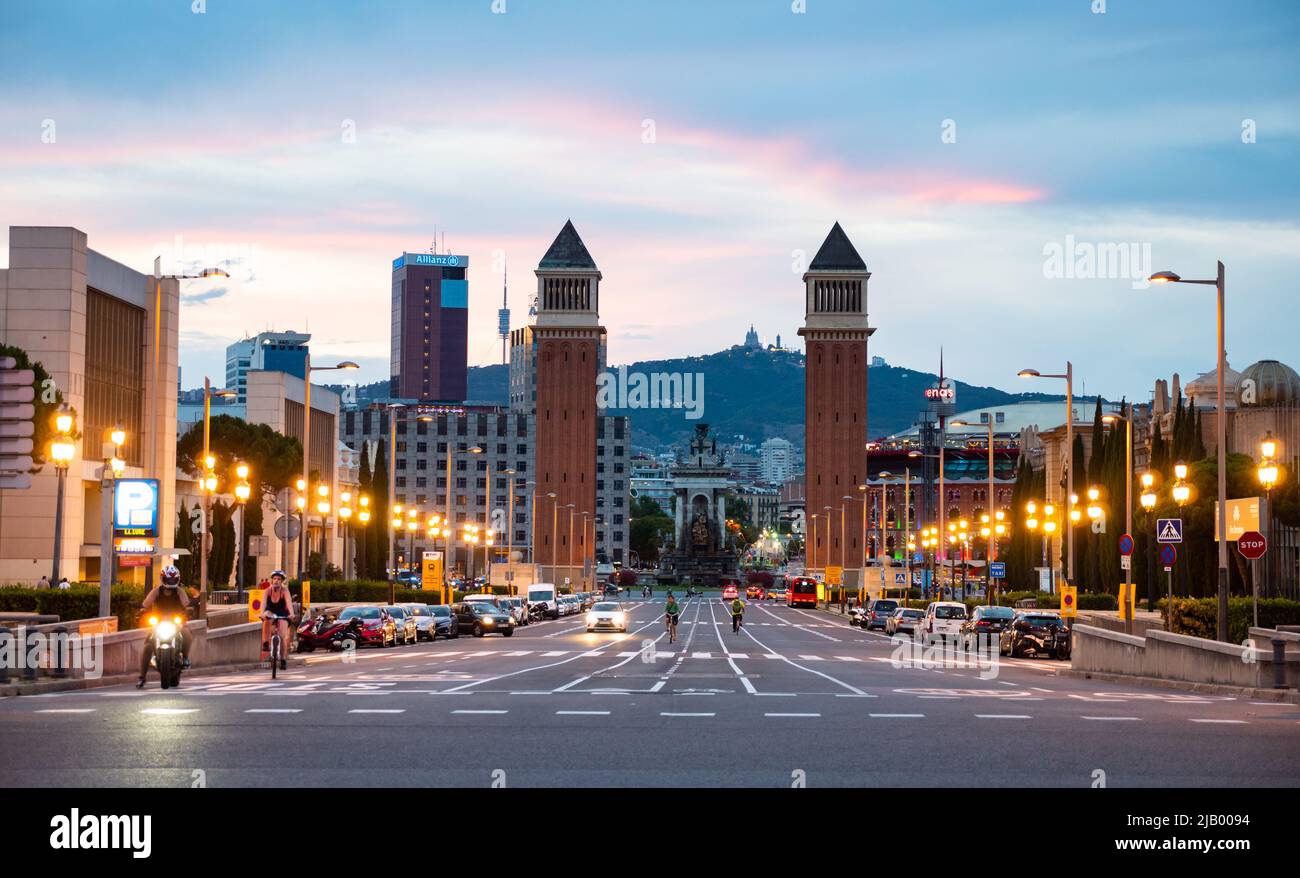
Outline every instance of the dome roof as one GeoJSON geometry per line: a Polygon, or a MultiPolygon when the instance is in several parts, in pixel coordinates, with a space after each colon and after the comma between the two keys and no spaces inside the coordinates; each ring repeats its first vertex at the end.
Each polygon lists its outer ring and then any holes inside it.
{"type": "Polygon", "coordinates": [[[1250,380],[1254,382],[1255,388],[1254,399],[1246,404],[1266,407],[1289,406],[1300,406],[1300,375],[1292,368],[1276,360],[1262,360],[1244,369],[1242,376],[1243,381],[1250,380]]]}

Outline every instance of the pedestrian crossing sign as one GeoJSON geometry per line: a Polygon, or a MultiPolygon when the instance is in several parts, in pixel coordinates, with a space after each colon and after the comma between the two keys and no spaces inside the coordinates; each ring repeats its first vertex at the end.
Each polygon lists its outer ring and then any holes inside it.
{"type": "Polygon", "coordinates": [[[1158,519],[1156,530],[1158,543],[1181,543],[1183,540],[1183,523],[1182,519],[1158,519]]]}

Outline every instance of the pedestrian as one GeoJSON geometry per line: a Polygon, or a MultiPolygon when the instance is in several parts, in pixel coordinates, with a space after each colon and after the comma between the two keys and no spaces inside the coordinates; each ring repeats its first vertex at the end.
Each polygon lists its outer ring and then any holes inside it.
{"type": "Polygon", "coordinates": [[[50,580],[43,574],[37,582],[36,582],[34,587],[37,589],[50,589],[50,580]]]}
{"type": "Polygon", "coordinates": [[[61,577],[61,578],[56,588],[65,590],[70,588],[70,584],[66,577],[61,577]]]}

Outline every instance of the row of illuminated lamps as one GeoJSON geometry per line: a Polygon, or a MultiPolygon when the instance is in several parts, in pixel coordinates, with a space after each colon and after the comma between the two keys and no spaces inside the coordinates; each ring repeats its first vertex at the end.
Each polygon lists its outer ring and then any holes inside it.
{"type": "MultiPolygon", "coordinates": [[[[406,507],[395,505],[391,524],[396,531],[404,531],[413,534],[420,529],[420,510],[414,507],[406,507]]],[[[495,533],[492,528],[483,529],[477,524],[466,522],[461,525],[461,538],[465,542],[474,546],[481,542],[489,547],[494,545],[495,533]]],[[[440,515],[435,513],[430,515],[424,525],[427,537],[431,539],[452,537],[454,527],[440,515]]]]}
{"type": "MultiPolygon", "coordinates": [[[[1006,516],[1004,510],[996,510],[993,516],[986,514],[981,515],[981,527],[978,534],[986,540],[993,538],[999,539],[1007,535],[1008,528],[1005,522],[1006,516]]],[[[947,522],[947,539],[950,544],[968,544],[971,537],[969,523],[965,518],[955,522],[947,522]]],[[[942,542],[939,528],[934,526],[921,529],[919,544],[924,549],[936,549],[942,542]]],[[[919,542],[909,539],[908,549],[914,551],[919,542]]]]}

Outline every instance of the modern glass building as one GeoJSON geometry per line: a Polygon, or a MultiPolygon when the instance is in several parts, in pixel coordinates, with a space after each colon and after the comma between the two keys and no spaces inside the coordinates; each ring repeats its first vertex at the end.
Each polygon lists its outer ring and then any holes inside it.
{"type": "Polygon", "coordinates": [[[467,395],[468,257],[463,255],[420,253],[404,253],[392,262],[390,393],[392,397],[430,402],[462,403],[467,395]]]}

